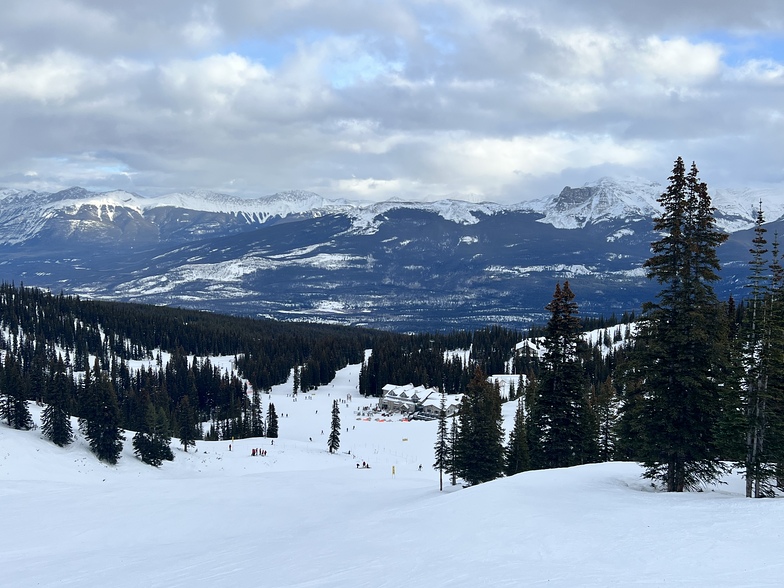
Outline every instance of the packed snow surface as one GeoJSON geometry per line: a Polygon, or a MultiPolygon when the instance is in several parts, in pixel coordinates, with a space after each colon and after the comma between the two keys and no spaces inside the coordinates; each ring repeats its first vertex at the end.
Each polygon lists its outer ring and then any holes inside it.
{"type": "MultiPolygon", "coordinates": [[[[357,395],[358,365],[340,371],[333,383],[294,401],[290,385],[275,387],[263,403],[274,402],[280,419],[280,439],[237,439],[229,452],[229,442],[199,442],[195,453],[175,449],[176,459],[155,470],[133,457],[129,435],[118,466],[103,465],[89,453],[82,438],[64,450],[42,439],[39,431],[19,432],[0,424],[0,568],[5,586],[152,587],[437,587],[516,586],[598,587],[617,586],[780,586],[784,577],[784,559],[780,555],[784,501],[744,499],[739,477],[700,493],[668,494],[654,491],[632,463],[613,463],[527,473],[466,489],[447,485],[439,492],[437,472],[432,469],[436,423],[362,416],[363,408],[376,402],[357,395]],[[327,453],[331,403],[341,399],[341,441],[339,454],[327,453]],[[266,457],[251,457],[253,447],[267,450],[266,457]],[[364,460],[372,467],[356,469],[364,460]]],[[[515,403],[504,405],[505,423],[510,424],[515,403]]]]}

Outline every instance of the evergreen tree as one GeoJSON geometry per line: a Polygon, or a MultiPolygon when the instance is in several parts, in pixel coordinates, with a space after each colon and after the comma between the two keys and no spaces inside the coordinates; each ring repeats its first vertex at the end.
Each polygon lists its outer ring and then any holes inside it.
{"type": "Polygon", "coordinates": [[[528,445],[528,437],[526,429],[526,418],[523,406],[523,400],[522,397],[518,399],[517,406],[514,417],[513,426],[505,454],[505,472],[508,477],[530,469],[530,461],[528,445]]]}
{"type": "Polygon", "coordinates": [[[780,247],[778,232],[774,232],[774,238],[771,251],[772,257],[770,264],[770,287],[773,292],[778,292],[784,285],[784,267],[781,262],[780,247]]]}
{"type": "Polygon", "coordinates": [[[45,437],[57,445],[63,447],[73,442],[73,432],[70,417],[70,410],[71,400],[70,396],[71,381],[66,371],[62,356],[54,364],[45,399],[47,403],[42,412],[42,431],[45,437]]]}
{"type": "Polygon", "coordinates": [[[330,454],[338,451],[340,444],[340,414],[337,400],[334,400],[333,403],[331,415],[331,428],[328,440],[328,447],[330,454]]]}
{"type": "Polygon", "coordinates": [[[777,237],[773,247],[773,260],[768,266],[763,211],[760,203],[755,224],[751,252],[749,286],[750,295],[744,315],[743,360],[744,385],[743,406],[746,419],[745,434],[746,445],[745,458],[739,465],[746,477],[746,497],[773,496],[777,465],[784,452],[784,423],[782,418],[784,410],[784,386],[781,382],[782,370],[781,350],[784,345],[784,326],[781,299],[780,268],[777,237]]]}
{"type": "Polygon", "coordinates": [[[132,445],[134,450],[134,454],[143,462],[156,467],[160,466],[163,461],[158,459],[151,445],[150,435],[144,431],[137,431],[132,438],[132,445]]]}
{"type": "Polygon", "coordinates": [[[0,384],[0,418],[4,418],[9,426],[19,430],[27,430],[32,429],[34,425],[27,401],[26,383],[19,365],[11,351],[7,350],[5,354],[4,367],[0,384]]]}
{"type": "Polygon", "coordinates": [[[435,457],[433,468],[439,470],[439,489],[443,492],[443,473],[448,468],[449,452],[449,443],[447,431],[446,417],[446,395],[443,390],[440,394],[440,405],[437,429],[437,438],[434,449],[435,457]]]}
{"type": "Polygon", "coordinates": [[[501,411],[501,400],[498,388],[489,383],[481,368],[476,367],[473,378],[469,383],[463,396],[459,412],[459,427],[455,450],[455,469],[457,474],[470,485],[490,481],[503,475],[504,463],[503,433],[501,411]]]}
{"type": "Polygon", "coordinates": [[[605,462],[613,459],[616,445],[616,428],[618,407],[614,384],[611,376],[608,376],[606,380],[600,384],[594,398],[594,407],[593,411],[596,416],[598,431],[598,447],[599,453],[598,457],[600,461],[605,462]]]}
{"type": "Polygon", "coordinates": [[[597,446],[593,428],[593,420],[587,400],[588,381],[577,354],[581,331],[574,295],[567,280],[563,286],[556,284],[553,300],[545,307],[551,314],[545,331],[543,365],[530,409],[533,444],[531,448],[531,465],[536,469],[566,467],[596,461],[597,446]]]}
{"type": "Polygon", "coordinates": [[[301,383],[300,380],[300,370],[298,366],[295,366],[293,370],[293,395],[296,397],[300,388],[301,383]]]}
{"type": "Polygon", "coordinates": [[[189,396],[182,396],[177,408],[177,428],[179,440],[182,445],[185,452],[187,452],[189,447],[195,447],[197,439],[201,437],[201,432],[200,425],[195,410],[191,405],[189,396]]]}
{"type": "Polygon", "coordinates": [[[716,249],[728,237],[717,229],[706,185],[699,181],[696,165],[686,174],[683,160],[679,157],[675,162],[669,185],[659,199],[663,211],[655,221],[654,229],[663,236],[652,244],[652,256],[645,263],[649,278],[654,279],[662,286],[655,303],[645,305],[635,341],[635,388],[628,390],[625,418],[638,418],[638,424],[626,423],[626,428],[640,434],[637,449],[646,469],[645,477],[662,482],[667,491],[683,491],[715,480],[725,469],[720,461],[717,427],[722,411],[720,387],[729,367],[728,332],[726,316],[713,291],[712,283],[718,279],[719,264],[716,249]]]}
{"type": "Polygon", "coordinates": [[[152,431],[153,442],[160,448],[160,454],[164,460],[169,461],[174,460],[174,455],[171,446],[171,435],[170,420],[164,407],[158,407],[155,412],[155,416],[154,427],[152,431]]]}
{"type": "Polygon", "coordinates": [[[144,430],[136,433],[133,438],[134,453],[144,462],[157,468],[166,460],[170,461],[174,459],[170,444],[171,439],[168,427],[168,420],[162,408],[156,411],[152,403],[147,402],[144,430]]]}
{"type": "Polygon", "coordinates": [[[452,486],[456,486],[458,477],[457,462],[458,464],[457,452],[459,432],[459,429],[456,417],[453,417],[451,422],[449,438],[449,444],[447,468],[445,470],[450,476],[450,482],[452,486]]]}
{"type": "Polygon", "coordinates": [[[763,210],[760,202],[757,213],[752,243],[749,281],[750,297],[746,314],[744,360],[746,373],[744,407],[747,421],[746,432],[746,456],[742,465],[746,481],[746,497],[760,497],[761,486],[774,474],[768,468],[765,457],[765,437],[767,426],[767,406],[770,351],[768,333],[771,318],[768,304],[770,296],[765,255],[768,251],[766,245],[763,210]]]}
{"type": "Polygon", "coordinates": [[[268,408],[267,425],[267,438],[277,438],[279,433],[278,432],[278,418],[274,404],[270,403],[268,408]]]}
{"type": "Polygon", "coordinates": [[[735,463],[739,468],[743,469],[747,449],[746,436],[749,423],[747,416],[745,387],[744,380],[747,376],[744,365],[744,347],[741,321],[738,317],[744,314],[744,310],[738,311],[733,296],[730,296],[726,308],[728,328],[729,356],[729,368],[723,378],[720,394],[721,413],[717,424],[716,437],[720,455],[723,460],[735,463]]]}
{"type": "Polygon", "coordinates": [[[776,258],[778,243],[774,240],[774,260],[771,266],[771,289],[769,305],[771,317],[768,331],[770,355],[766,405],[767,442],[764,448],[768,463],[775,471],[775,475],[779,488],[782,488],[780,473],[781,469],[784,465],[784,352],[784,285],[783,277],[776,265],[776,258]]]}
{"type": "Polygon", "coordinates": [[[250,437],[263,437],[265,433],[262,404],[260,394],[257,388],[254,387],[252,394],[250,412],[250,437]]]}
{"type": "Polygon", "coordinates": [[[87,381],[88,388],[85,392],[84,414],[80,415],[80,421],[83,431],[92,451],[102,461],[112,464],[116,464],[122,450],[125,437],[119,425],[120,413],[116,395],[113,387],[107,375],[102,371],[98,360],[96,359],[91,377],[87,381]]]}

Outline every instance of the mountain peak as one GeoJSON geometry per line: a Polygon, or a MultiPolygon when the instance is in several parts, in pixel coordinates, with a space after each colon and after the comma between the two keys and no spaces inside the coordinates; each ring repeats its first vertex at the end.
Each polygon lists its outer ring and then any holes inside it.
{"type": "Polygon", "coordinates": [[[566,186],[559,194],[530,203],[533,210],[545,215],[541,222],[560,228],[578,228],[619,218],[635,219],[654,215],[658,208],[657,199],[662,190],[660,184],[637,178],[619,180],[614,178],[604,177],[593,182],[589,182],[578,188],[566,186]]]}
{"type": "Polygon", "coordinates": [[[51,194],[50,201],[79,200],[91,196],[93,193],[84,188],[78,186],[74,186],[51,194]]]}

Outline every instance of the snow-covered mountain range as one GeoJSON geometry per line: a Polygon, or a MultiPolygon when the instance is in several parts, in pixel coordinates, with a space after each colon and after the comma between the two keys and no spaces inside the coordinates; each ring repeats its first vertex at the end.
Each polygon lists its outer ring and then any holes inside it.
{"type": "MultiPolygon", "coordinates": [[[[564,229],[578,229],[595,223],[652,218],[658,211],[657,199],[665,188],[660,184],[637,178],[622,180],[605,177],[577,188],[565,187],[559,194],[511,205],[448,200],[433,202],[416,202],[391,200],[379,203],[355,202],[342,199],[327,199],[312,192],[291,191],[258,198],[246,199],[208,191],[178,192],[156,197],[147,197],[121,190],[97,193],[77,187],[53,193],[0,189],[0,242],[7,244],[20,243],[32,238],[52,220],[66,217],[75,231],[82,224],[88,227],[97,223],[114,223],[117,215],[140,219],[149,217],[153,211],[176,210],[236,216],[251,224],[264,224],[271,220],[305,216],[314,217],[341,213],[352,218],[356,229],[370,230],[382,215],[391,210],[406,209],[432,212],[447,220],[462,224],[478,223],[477,213],[486,216],[510,211],[542,214],[540,222],[564,229]]],[[[784,194],[771,190],[717,190],[712,194],[720,226],[729,232],[746,229],[753,225],[758,205],[762,201],[769,220],[776,220],[784,214],[784,194]]]]}
{"type": "MultiPolygon", "coordinates": [[[[327,320],[408,330],[442,329],[499,322],[521,325],[540,319],[556,281],[570,279],[585,313],[610,313],[636,309],[653,291],[641,268],[654,236],[650,230],[664,186],[644,180],[604,178],[577,188],[566,187],[557,195],[511,205],[446,200],[435,202],[388,201],[372,203],[323,198],[315,193],[294,191],[249,200],[205,191],[175,193],[153,198],[122,191],[95,193],[78,187],[53,193],[0,189],[0,279],[98,297],[189,306],[234,313],[304,320],[327,320]]],[[[772,190],[718,190],[713,193],[719,226],[734,236],[720,249],[725,267],[723,291],[732,292],[743,280],[748,254],[747,232],[753,225],[760,200],[773,228],[784,213],[784,197],[772,190]]]]}

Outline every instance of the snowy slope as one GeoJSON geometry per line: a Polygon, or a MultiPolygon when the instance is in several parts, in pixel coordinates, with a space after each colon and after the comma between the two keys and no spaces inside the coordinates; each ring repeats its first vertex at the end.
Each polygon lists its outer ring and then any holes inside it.
{"type": "MultiPolygon", "coordinates": [[[[354,412],[373,402],[356,397],[341,407],[341,453],[328,455],[325,436],[332,400],[356,393],[358,365],[339,371],[334,383],[294,402],[285,384],[263,398],[274,402],[280,418],[281,439],[240,439],[233,444],[200,442],[194,454],[176,450],[176,460],[156,470],[140,463],[127,448],[116,468],[97,463],[81,441],[63,450],[41,439],[39,431],[19,432],[0,425],[0,567],[5,585],[17,587],[47,586],[178,587],[364,587],[369,586],[450,587],[549,585],[554,587],[659,586],[780,586],[784,567],[778,548],[784,500],[745,500],[740,479],[702,493],[673,495],[655,492],[639,478],[640,469],[634,464],[614,463],[523,474],[468,489],[447,487],[439,493],[437,475],[431,468],[436,423],[364,420],[354,412]],[[250,457],[254,446],[267,449],[267,457],[250,457]],[[356,469],[357,461],[369,461],[371,469],[356,469]]],[[[511,420],[514,402],[503,407],[507,423],[511,420]]]]}

